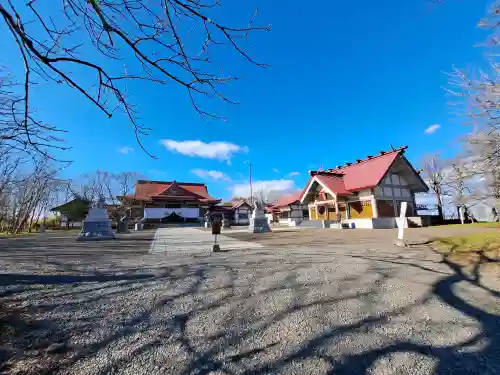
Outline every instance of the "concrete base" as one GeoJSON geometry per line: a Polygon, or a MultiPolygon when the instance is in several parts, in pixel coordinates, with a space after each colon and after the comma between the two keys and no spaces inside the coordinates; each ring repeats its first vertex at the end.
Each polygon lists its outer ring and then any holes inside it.
{"type": "Polygon", "coordinates": [[[89,212],[86,218],[83,223],[83,227],[79,235],[76,240],[79,241],[90,241],[111,240],[116,238],[112,230],[110,221],[106,210],[101,206],[100,206],[90,208],[89,212]]]}
{"type": "Polygon", "coordinates": [[[128,220],[124,220],[119,222],[117,228],[116,233],[130,233],[130,231],[128,228],[129,225],[128,220]]]}
{"type": "Polygon", "coordinates": [[[399,239],[398,239],[394,242],[394,246],[399,247],[405,248],[408,247],[408,243],[407,245],[406,241],[399,239]]]}
{"type": "Polygon", "coordinates": [[[249,232],[254,233],[262,233],[271,232],[271,229],[269,225],[268,219],[265,217],[258,217],[256,218],[251,218],[250,221],[249,232]]]}
{"type": "Polygon", "coordinates": [[[290,227],[295,227],[299,226],[303,219],[292,219],[288,218],[290,219],[283,219],[278,221],[279,224],[282,225],[287,225],[290,227]]]}
{"type": "MultiPolygon", "coordinates": [[[[352,219],[346,219],[342,220],[342,223],[347,224],[351,228],[376,229],[386,229],[399,228],[401,220],[401,218],[397,217],[383,217],[379,218],[374,218],[352,219]]],[[[413,227],[418,227],[422,226],[422,222],[419,217],[408,217],[403,219],[403,224],[402,222],[404,228],[413,227]]]]}
{"type": "Polygon", "coordinates": [[[322,221],[320,220],[304,220],[298,225],[297,225],[298,227],[309,228],[322,228],[322,221]]]}
{"type": "Polygon", "coordinates": [[[84,226],[76,240],[79,241],[88,241],[111,240],[116,238],[111,228],[111,224],[108,220],[108,222],[84,222],[84,226]]]}
{"type": "Polygon", "coordinates": [[[84,233],[85,234],[81,234],[77,237],[76,241],[98,241],[113,240],[117,238],[113,235],[114,236],[100,236],[92,234],[88,234],[84,233]]]}

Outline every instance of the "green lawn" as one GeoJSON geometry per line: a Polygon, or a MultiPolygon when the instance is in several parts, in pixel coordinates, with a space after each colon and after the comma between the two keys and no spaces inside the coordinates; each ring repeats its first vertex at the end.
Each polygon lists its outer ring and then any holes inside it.
{"type": "Polygon", "coordinates": [[[469,226],[475,227],[494,228],[499,228],[500,230],[500,222],[473,222],[475,223],[461,224],[456,224],[440,225],[432,226],[435,227],[445,227],[443,228],[449,227],[453,227],[464,226],[471,227],[469,226]]]}
{"type": "MultiPolygon", "coordinates": [[[[39,232],[34,230],[32,232],[24,231],[19,233],[15,235],[12,234],[7,232],[0,232],[0,237],[15,237],[26,236],[35,235],[39,234],[39,232]]],[[[78,232],[81,230],[78,228],[71,228],[69,229],[62,229],[52,230],[48,229],[47,231],[55,232],[68,233],[74,232],[78,232]]]]}
{"type": "MultiPolygon", "coordinates": [[[[461,265],[466,266],[477,263],[480,257],[479,254],[481,252],[490,259],[495,260],[500,260],[500,231],[496,232],[482,232],[471,234],[438,238],[433,241],[431,245],[437,251],[445,255],[447,259],[461,265]]],[[[497,223],[488,223],[492,225],[497,223]]]]}

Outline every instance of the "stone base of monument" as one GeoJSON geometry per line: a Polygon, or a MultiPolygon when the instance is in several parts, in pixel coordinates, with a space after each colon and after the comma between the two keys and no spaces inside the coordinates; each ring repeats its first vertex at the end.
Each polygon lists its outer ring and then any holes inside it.
{"type": "Polygon", "coordinates": [[[271,232],[271,228],[270,228],[268,219],[265,217],[257,217],[255,218],[250,218],[250,224],[248,230],[252,233],[262,233],[271,232]]]}
{"type": "Polygon", "coordinates": [[[398,239],[394,242],[394,246],[399,247],[400,247],[404,248],[409,247],[407,243],[405,243],[407,242],[401,239],[398,239]]]}
{"type": "Polygon", "coordinates": [[[118,224],[118,225],[116,233],[130,233],[129,229],[128,228],[128,220],[120,220],[118,224]]]}
{"type": "Polygon", "coordinates": [[[111,225],[106,209],[101,207],[92,207],[83,223],[83,227],[79,235],[76,240],[79,241],[88,241],[111,240],[116,238],[112,230],[111,225]]]}

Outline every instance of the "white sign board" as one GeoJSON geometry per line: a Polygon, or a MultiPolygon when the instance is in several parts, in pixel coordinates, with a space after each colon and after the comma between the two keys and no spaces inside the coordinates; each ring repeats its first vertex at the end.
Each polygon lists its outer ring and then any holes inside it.
{"type": "Polygon", "coordinates": [[[173,213],[174,213],[184,218],[199,218],[199,208],[144,208],[144,219],[160,219],[168,216],[173,213]]]}
{"type": "Polygon", "coordinates": [[[400,216],[398,222],[398,229],[399,227],[398,234],[398,238],[399,240],[403,240],[404,232],[405,221],[407,208],[407,202],[403,201],[401,204],[400,209],[400,216]]]}

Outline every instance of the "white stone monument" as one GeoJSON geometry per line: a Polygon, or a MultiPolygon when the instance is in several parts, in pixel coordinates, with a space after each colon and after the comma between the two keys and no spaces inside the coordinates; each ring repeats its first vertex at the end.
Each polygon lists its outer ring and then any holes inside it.
{"type": "Polygon", "coordinates": [[[76,241],[86,241],[107,240],[116,239],[111,227],[111,221],[109,218],[107,211],[104,206],[104,201],[102,198],[96,205],[90,208],[87,217],[83,222],[83,227],[76,241]]]}
{"type": "Polygon", "coordinates": [[[394,242],[395,246],[402,247],[407,247],[407,243],[404,239],[404,228],[406,224],[406,220],[407,202],[402,202],[401,205],[400,210],[400,214],[399,221],[396,217],[396,219],[398,226],[398,239],[394,242]]]}
{"type": "Polygon", "coordinates": [[[271,228],[270,228],[268,219],[265,215],[264,211],[262,207],[263,206],[261,202],[256,201],[254,204],[255,208],[250,218],[250,222],[249,231],[252,233],[260,233],[271,232],[271,228]]]}

